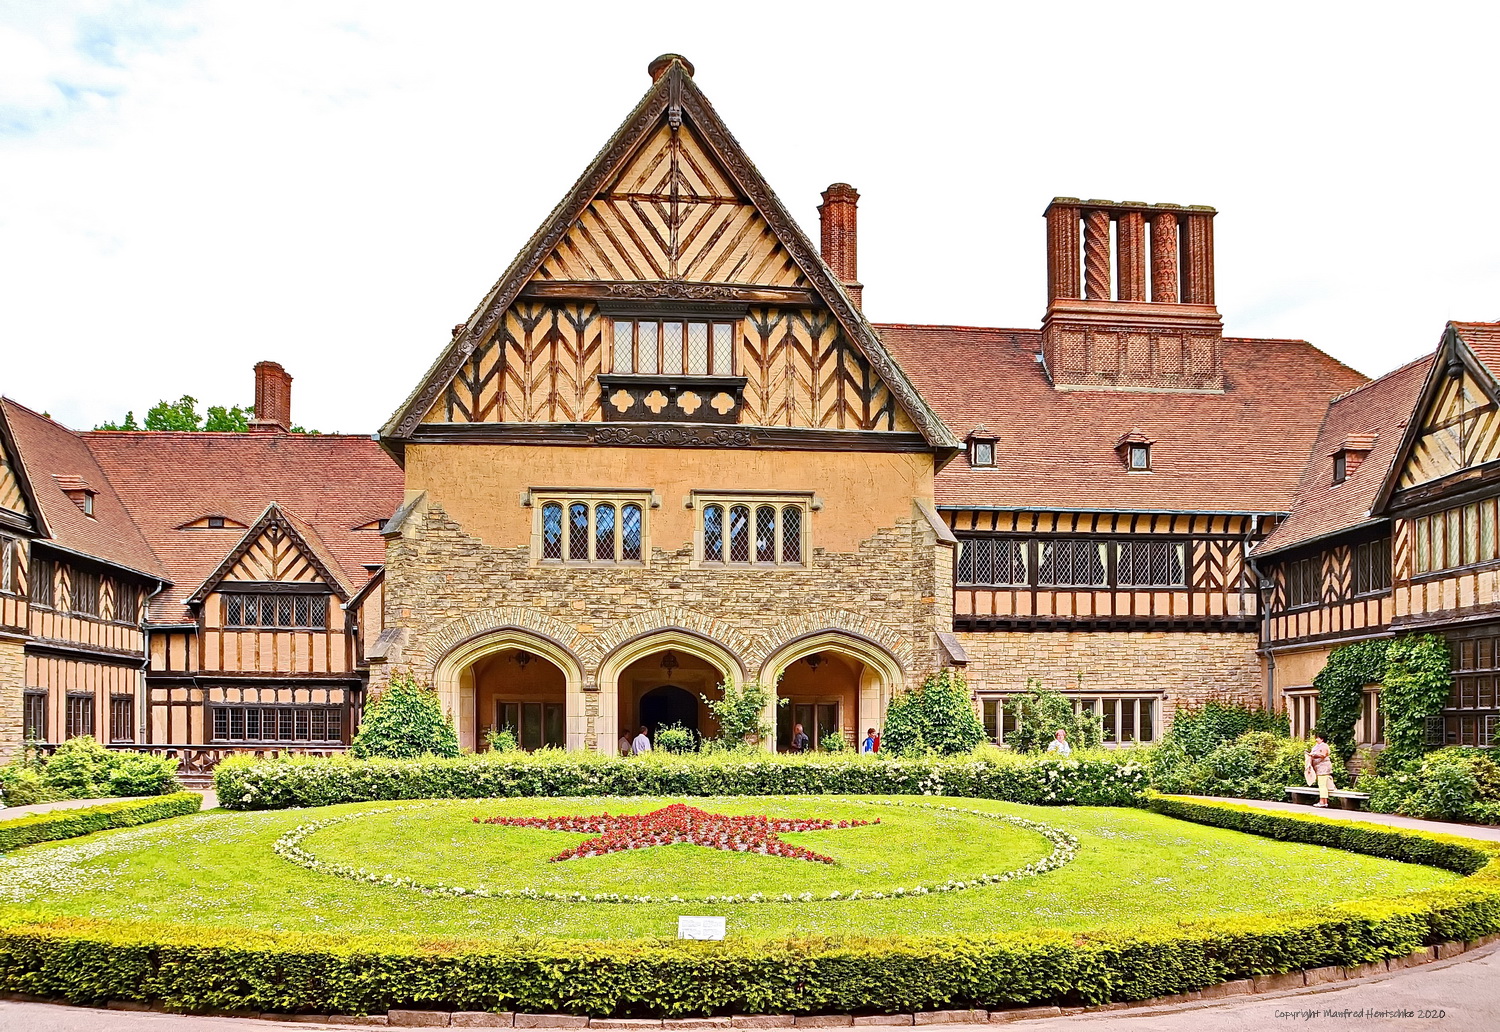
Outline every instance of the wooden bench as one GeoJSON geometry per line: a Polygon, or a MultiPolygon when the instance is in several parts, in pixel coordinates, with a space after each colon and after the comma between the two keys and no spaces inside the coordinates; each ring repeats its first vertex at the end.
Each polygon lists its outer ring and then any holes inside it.
{"type": "MultiPolygon", "coordinates": [[[[1340,790],[1334,789],[1329,792],[1329,807],[1359,810],[1366,809],[1369,798],[1367,793],[1340,790]]],[[[1319,791],[1317,787],[1287,786],[1286,791],[1290,801],[1295,802],[1303,801],[1314,804],[1319,797],[1319,791]]]]}

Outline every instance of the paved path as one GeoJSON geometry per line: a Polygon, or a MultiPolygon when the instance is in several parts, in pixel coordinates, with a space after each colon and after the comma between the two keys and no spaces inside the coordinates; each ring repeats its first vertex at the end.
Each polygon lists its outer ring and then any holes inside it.
{"type": "MultiPolygon", "coordinates": [[[[1500,1027],[1500,944],[1494,944],[1453,959],[1365,979],[1310,989],[1161,1008],[1071,1015],[1004,1025],[942,1025],[939,1032],[974,1032],[1011,1027],[1028,1032],[1264,1032],[1277,1029],[1312,1029],[1321,1032],[1342,1032],[1439,1030],[1443,1032],[1493,1032],[1500,1027]]],[[[339,1026],[72,1008],[59,1005],[0,1001],[0,1032],[270,1032],[277,1029],[350,1028],[339,1026]]],[[[892,1029],[900,1026],[875,1026],[870,1029],[892,1029]]]]}
{"type": "Polygon", "coordinates": [[[1389,814],[1315,807],[1310,804],[1214,797],[1181,796],[1176,798],[1237,804],[1272,811],[1339,820],[1379,824],[1398,828],[1420,830],[1491,841],[1500,841],[1500,827],[1428,820],[1389,814]]]}
{"type": "MultiPolygon", "coordinates": [[[[21,817],[31,814],[60,810],[89,807],[124,801],[126,798],[104,798],[102,799],[68,800],[22,806],[0,808],[0,821],[21,817]]],[[[203,796],[202,809],[211,809],[218,806],[216,795],[212,790],[194,790],[203,796]]]]}

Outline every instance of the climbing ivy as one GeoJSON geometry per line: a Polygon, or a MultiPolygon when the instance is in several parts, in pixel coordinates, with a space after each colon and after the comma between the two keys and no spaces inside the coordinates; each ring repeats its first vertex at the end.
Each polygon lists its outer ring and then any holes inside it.
{"type": "Polygon", "coordinates": [[[1382,639],[1353,643],[1334,650],[1323,669],[1315,678],[1313,684],[1318,692],[1318,728],[1341,760],[1347,762],[1355,752],[1355,726],[1359,718],[1365,685],[1383,683],[1387,667],[1387,656],[1391,641],[1382,639]]]}
{"type": "Polygon", "coordinates": [[[1426,726],[1428,718],[1437,716],[1449,700],[1452,683],[1450,653],[1444,638],[1432,634],[1404,636],[1389,643],[1381,699],[1385,714],[1386,762],[1419,758],[1426,749],[1426,726]]]}

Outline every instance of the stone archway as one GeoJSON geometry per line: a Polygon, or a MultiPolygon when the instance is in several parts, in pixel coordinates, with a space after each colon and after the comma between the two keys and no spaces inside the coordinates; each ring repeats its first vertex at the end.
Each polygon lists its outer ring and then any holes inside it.
{"type": "Polygon", "coordinates": [[[601,727],[598,737],[600,750],[618,752],[618,739],[626,731],[633,735],[642,720],[641,702],[649,693],[667,685],[681,690],[697,702],[697,729],[704,734],[712,733],[713,725],[701,696],[713,697],[720,683],[726,680],[741,681],[747,676],[743,661],[720,642],[692,629],[673,627],[648,631],[618,644],[601,662],[598,675],[601,723],[608,721],[608,728],[601,727]]]}
{"type": "MultiPolygon", "coordinates": [[[[462,749],[477,750],[483,743],[482,728],[495,721],[479,711],[483,702],[489,701],[491,711],[498,704],[533,701],[543,707],[552,704],[560,693],[562,705],[563,744],[569,749],[585,748],[582,714],[584,678],[581,664],[572,652],[551,638],[517,626],[491,629],[454,645],[434,666],[433,683],[444,709],[454,717],[462,749]],[[512,660],[520,669],[512,682],[516,690],[509,690],[495,667],[498,660],[512,660]],[[548,665],[531,670],[530,663],[542,663],[548,665]],[[550,667],[561,677],[547,674],[550,667]]],[[[542,708],[536,714],[545,727],[553,718],[552,711],[542,708]]],[[[528,719],[532,713],[521,709],[516,719],[528,719]]],[[[544,742],[550,739],[551,731],[543,731],[544,742]]]]}
{"type": "Polygon", "coordinates": [[[777,697],[789,699],[785,707],[777,707],[774,717],[779,749],[788,747],[787,733],[794,723],[802,723],[814,749],[821,734],[836,729],[856,748],[867,727],[881,727],[890,698],[905,686],[906,674],[900,662],[881,644],[843,630],[826,629],[801,636],[776,648],[761,665],[760,678],[764,684],[777,684],[777,697]]]}

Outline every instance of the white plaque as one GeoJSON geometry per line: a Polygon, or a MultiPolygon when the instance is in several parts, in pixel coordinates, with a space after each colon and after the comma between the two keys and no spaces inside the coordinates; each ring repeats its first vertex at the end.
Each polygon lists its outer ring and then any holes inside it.
{"type": "Polygon", "coordinates": [[[721,940],[725,938],[726,928],[726,917],[689,916],[678,916],[678,939],[721,940]]]}

